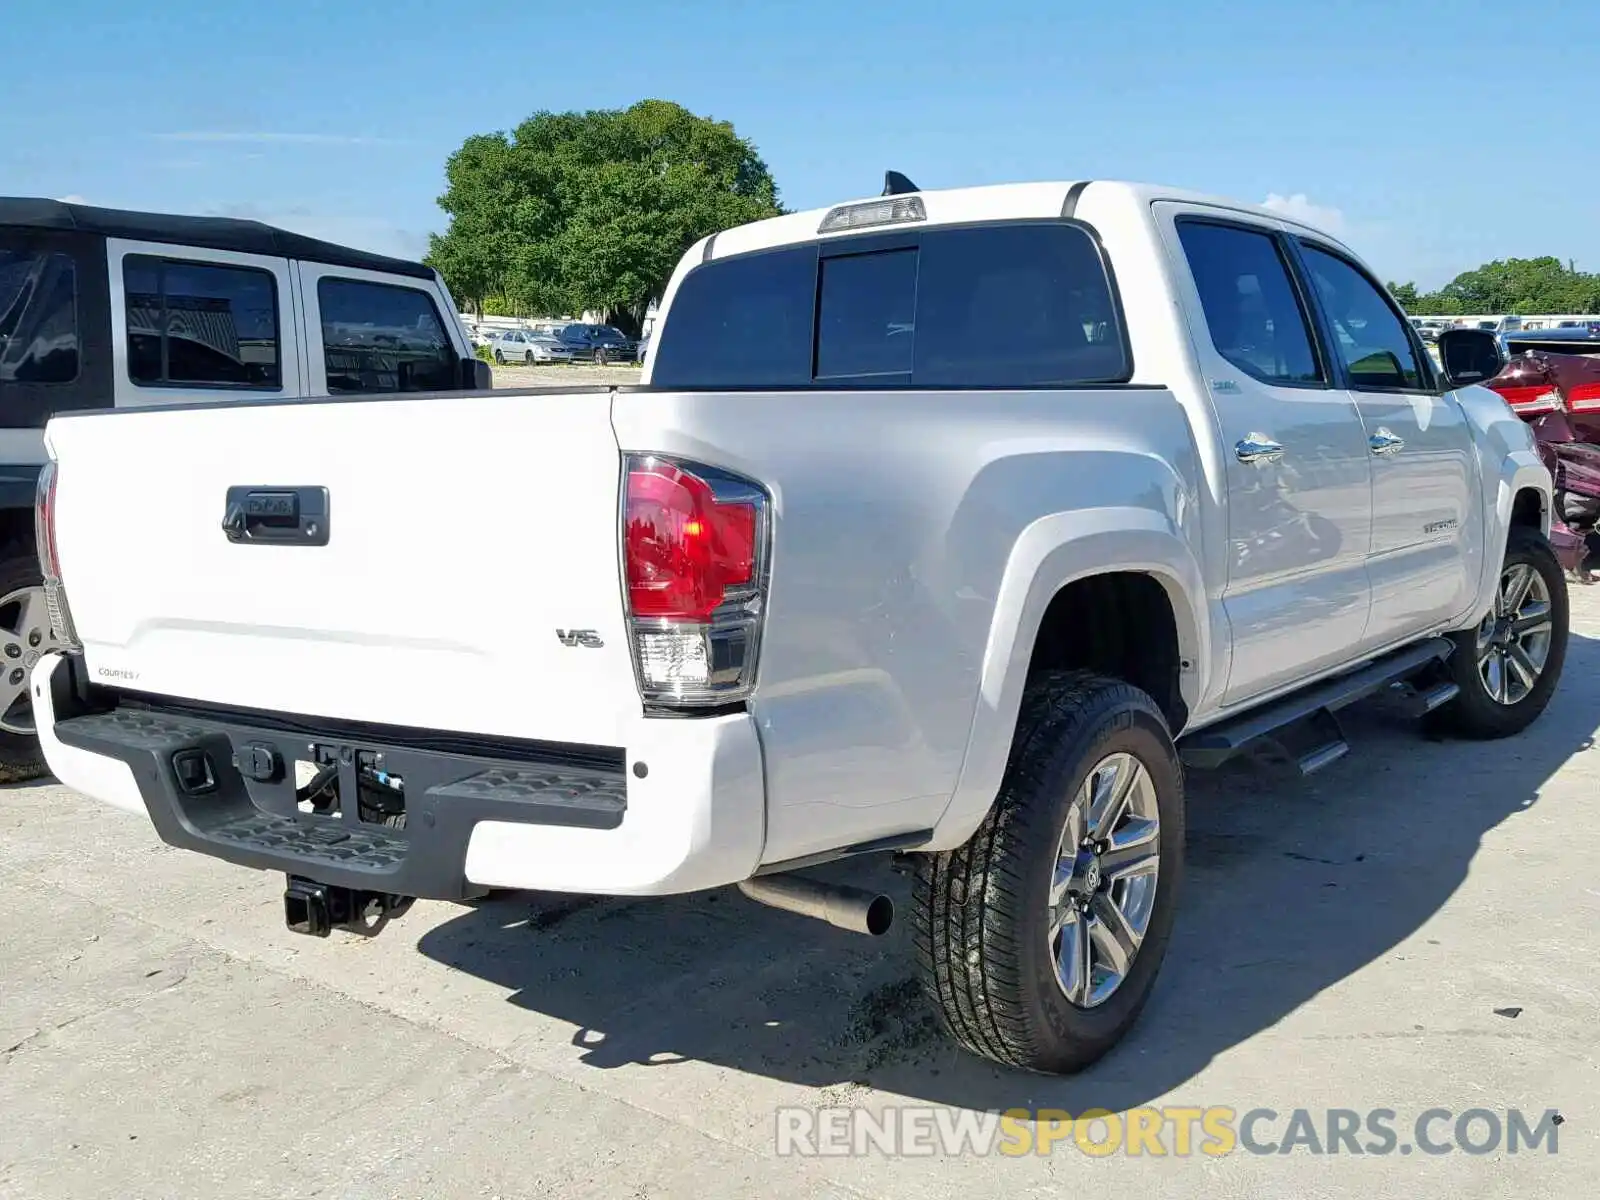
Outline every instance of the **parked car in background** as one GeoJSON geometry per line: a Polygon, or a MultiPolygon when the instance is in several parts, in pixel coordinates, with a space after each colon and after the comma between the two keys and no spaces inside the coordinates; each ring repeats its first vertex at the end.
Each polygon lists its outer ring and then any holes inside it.
{"type": "Polygon", "coordinates": [[[488,345],[496,364],[519,363],[530,366],[539,363],[571,362],[573,355],[571,349],[557,339],[526,331],[513,329],[492,331],[488,338],[488,345]]]}
{"type": "MultiPolygon", "coordinates": [[[[475,357],[454,299],[432,267],[313,239],[250,220],[114,210],[40,198],[0,198],[0,663],[0,781],[13,782],[40,774],[44,767],[35,732],[30,675],[37,658],[52,645],[33,511],[36,481],[47,458],[43,430],[50,416],[68,411],[315,398],[375,393],[465,391],[491,387],[491,368],[475,357]]],[[[108,492],[92,517],[114,530],[126,518],[125,499],[108,492]]],[[[180,559],[163,568],[184,577],[180,559]]]]}
{"type": "Polygon", "coordinates": [[[591,360],[597,363],[635,361],[638,344],[613,326],[582,323],[568,324],[559,335],[561,342],[569,348],[574,358],[591,360]]]}
{"type": "Polygon", "coordinates": [[[1586,556],[1598,550],[1596,526],[1600,518],[1600,328],[1561,328],[1499,335],[1499,340],[1508,357],[1506,366],[1487,383],[1531,426],[1542,458],[1555,483],[1551,541],[1564,568],[1580,572],[1586,556]]]}

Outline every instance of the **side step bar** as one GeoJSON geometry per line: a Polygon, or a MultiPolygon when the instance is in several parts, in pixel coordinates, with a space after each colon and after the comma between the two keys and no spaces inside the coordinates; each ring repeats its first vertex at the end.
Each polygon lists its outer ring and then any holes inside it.
{"type": "MultiPolygon", "coordinates": [[[[1447,638],[1437,637],[1390,653],[1354,671],[1320,683],[1246,713],[1205,728],[1179,741],[1180,756],[1186,765],[1202,770],[1220,766],[1263,738],[1275,742],[1307,775],[1343,756],[1349,750],[1335,714],[1338,710],[1447,659],[1455,646],[1447,638]]],[[[1453,683],[1442,681],[1416,693],[1412,703],[1419,716],[1453,699],[1459,690],[1453,683]]]]}

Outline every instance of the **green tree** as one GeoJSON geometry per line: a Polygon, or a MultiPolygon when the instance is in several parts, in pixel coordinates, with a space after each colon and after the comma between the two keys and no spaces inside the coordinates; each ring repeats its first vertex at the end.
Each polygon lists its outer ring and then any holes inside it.
{"type": "Polygon", "coordinates": [[[475,305],[497,296],[514,311],[558,313],[597,310],[635,329],[650,301],[658,299],[683,252],[700,237],[782,212],[774,179],[753,145],[726,123],[698,116],[671,102],[647,99],[627,109],[535,114],[511,131],[470,136],[446,163],[447,190],[438,203],[452,218],[446,233],[432,237],[427,261],[441,271],[455,296],[475,305]]]}
{"type": "Polygon", "coordinates": [[[1447,315],[1471,313],[1600,313],[1600,275],[1576,270],[1574,266],[1549,255],[1541,258],[1496,260],[1461,274],[1435,293],[1419,293],[1414,284],[1390,284],[1398,302],[1412,315],[1447,315]]]}
{"type": "Polygon", "coordinates": [[[1393,297],[1407,313],[1415,312],[1419,297],[1415,283],[1398,284],[1391,281],[1387,286],[1393,297]]]}

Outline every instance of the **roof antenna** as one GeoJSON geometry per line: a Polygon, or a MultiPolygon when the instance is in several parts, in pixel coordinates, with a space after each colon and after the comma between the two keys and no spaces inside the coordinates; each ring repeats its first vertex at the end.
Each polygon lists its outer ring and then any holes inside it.
{"type": "Polygon", "coordinates": [[[881,194],[885,196],[913,193],[921,191],[908,177],[901,173],[893,170],[888,170],[885,174],[884,190],[881,194]]]}

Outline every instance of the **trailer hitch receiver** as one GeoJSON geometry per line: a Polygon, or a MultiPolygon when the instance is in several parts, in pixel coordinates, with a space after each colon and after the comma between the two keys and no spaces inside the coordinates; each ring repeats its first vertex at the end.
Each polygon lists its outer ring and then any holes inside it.
{"type": "Polygon", "coordinates": [[[374,936],[384,928],[390,919],[402,915],[413,904],[413,898],[391,894],[352,889],[325,884],[304,877],[288,876],[284,895],[285,921],[291,931],[311,936],[327,937],[335,927],[365,936],[374,936]]]}

